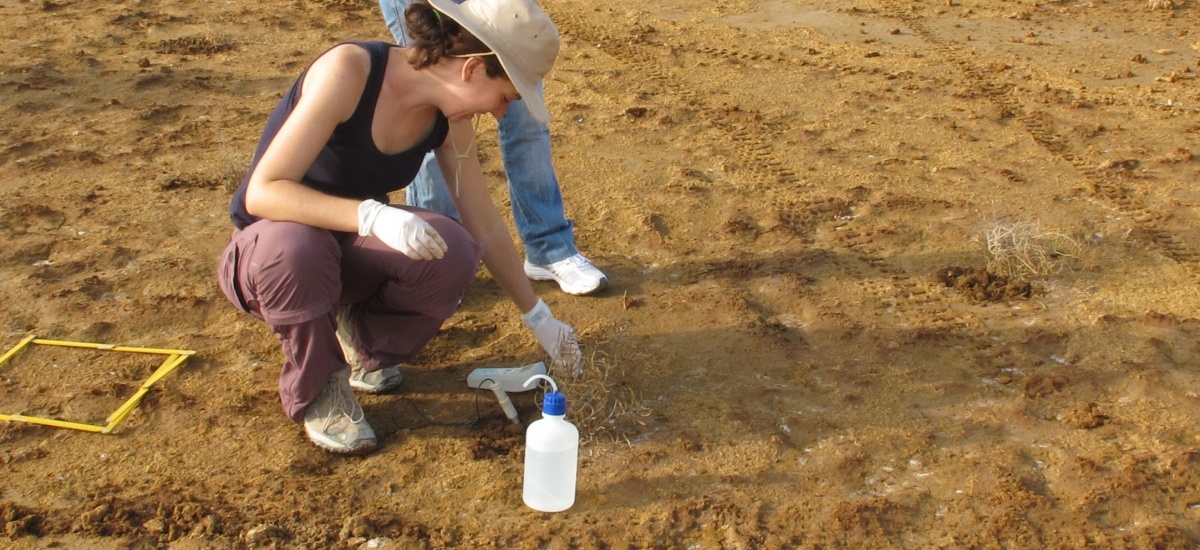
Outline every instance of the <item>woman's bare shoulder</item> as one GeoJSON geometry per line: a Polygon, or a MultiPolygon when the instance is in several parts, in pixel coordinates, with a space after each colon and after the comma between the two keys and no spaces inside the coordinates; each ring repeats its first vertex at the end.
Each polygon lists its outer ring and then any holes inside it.
{"type": "Polygon", "coordinates": [[[358,74],[365,76],[370,71],[371,61],[370,54],[366,48],[354,43],[341,43],[330,48],[314,61],[309,72],[318,71],[318,72],[331,71],[347,76],[358,74]]]}

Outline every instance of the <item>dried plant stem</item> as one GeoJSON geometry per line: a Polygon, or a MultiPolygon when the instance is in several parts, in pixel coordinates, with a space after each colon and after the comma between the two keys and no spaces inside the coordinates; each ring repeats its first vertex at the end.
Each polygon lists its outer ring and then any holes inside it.
{"type": "Polygon", "coordinates": [[[1042,229],[1039,221],[998,222],[985,234],[988,272],[1009,277],[1044,276],[1062,271],[1064,258],[1075,258],[1079,248],[1079,244],[1065,234],[1042,229]]]}
{"type": "Polygon", "coordinates": [[[619,366],[615,355],[604,351],[609,342],[590,342],[580,347],[588,351],[584,356],[582,369],[577,373],[555,373],[553,365],[551,374],[568,399],[569,418],[579,428],[581,441],[585,443],[599,440],[624,441],[629,445],[631,436],[636,436],[647,424],[652,411],[645,406],[637,392],[625,381],[623,369],[619,366]]]}

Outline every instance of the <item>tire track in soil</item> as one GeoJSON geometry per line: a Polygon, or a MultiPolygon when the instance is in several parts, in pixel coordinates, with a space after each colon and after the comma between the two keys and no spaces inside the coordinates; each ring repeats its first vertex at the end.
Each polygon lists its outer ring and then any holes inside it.
{"type": "MultiPolygon", "coordinates": [[[[892,265],[883,257],[862,251],[871,241],[871,236],[860,232],[846,225],[843,232],[834,227],[835,239],[840,245],[838,254],[831,256],[826,260],[840,271],[857,279],[860,290],[867,295],[874,296],[888,307],[880,325],[910,331],[917,335],[928,333],[946,334],[949,330],[963,338],[970,338],[969,329],[953,314],[947,301],[955,298],[936,289],[931,274],[913,274],[903,268],[892,265]]],[[[787,59],[793,64],[816,67],[821,70],[844,75],[868,75],[878,72],[874,69],[840,63],[818,57],[787,59]]],[[[780,215],[786,227],[789,219],[810,220],[814,212],[830,209],[820,198],[798,202],[788,200],[786,205],[777,200],[775,207],[793,210],[780,215]]],[[[743,61],[772,58],[759,54],[696,46],[694,50],[718,57],[743,61]]],[[[860,189],[851,189],[844,200],[834,200],[841,211],[850,212],[867,202],[870,194],[860,189]]],[[[821,223],[837,226],[841,221],[821,223]]],[[[779,56],[778,61],[787,60],[779,56]]]]}
{"type": "Polygon", "coordinates": [[[1119,181],[1105,174],[1083,156],[1072,151],[1056,131],[1053,124],[1044,113],[1026,110],[1018,99],[1011,95],[1012,86],[994,81],[984,69],[972,62],[970,52],[942,40],[925,26],[919,16],[908,14],[908,6],[898,2],[885,0],[882,4],[888,17],[897,19],[928,44],[937,55],[955,65],[969,82],[977,86],[982,96],[1013,116],[1022,124],[1033,140],[1054,156],[1072,165],[1096,195],[1105,199],[1115,206],[1118,213],[1133,221],[1148,238],[1149,242],[1169,258],[1182,266],[1195,282],[1200,282],[1200,252],[1192,249],[1175,235],[1155,221],[1160,216],[1140,200],[1132,196],[1119,181]]]}
{"type": "MultiPolygon", "coordinates": [[[[871,236],[863,234],[847,225],[843,227],[846,231],[835,230],[835,240],[840,243],[839,254],[831,256],[828,260],[841,271],[856,278],[860,289],[866,295],[873,296],[886,305],[885,314],[878,319],[879,326],[911,332],[913,337],[934,333],[944,335],[952,333],[963,339],[971,339],[971,331],[951,310],[948,300],[954,300],[953,296],[939,291],[933,281],[932,274],[914,274],[891,264],[883,257],[862,251],[871,240],[871,236]]],[[[878,73],[875,69],[840,63],[817,56],[809,58],[798,58],[787,60],[794,64],[813,67],[841,75],[868,75],[878,73]]],[[[772,58],[759,54],[696,46],[694,50],[718,57],[746,61],[772,58]]],[[[848,212],[868,202],[868,193],[852,189],[841,206],[848,212]]],[[[810,212],[824,207],[816,200],[791,204],[792,208],[810,212]]],[[[790,217],[809,218],[807,214],[794,214],[790,217]]],[[[840,222],[825,222],[837,226],[840,222]]]]}
{"type": "Polygon", "coordinates": [[[556,22],[563,34],[572,36],[587,44],[598,44],[601,51],[626,63],[630,71],[635,72],[647,82],[661,86],[676,105],[686,105],[697,109],[712,121],[713,127],[725,133],[733,147],[729,152],[751,176],[755,186],[783,184],[789,185],[801,182],[798,175],[788,168],[770,139],[774,135],[768,125],[740,117],[736,120],[723,109],[706,101],[702,95],[675,70],[659,62],[651,49],[668,49],[720,58],[732,57],[744,61],[789,63],[789,59],[781,54],[748,54],[708,48],[674,48],[664,43],[654,43],[641,36],[617,36],[603,32],[605,25],[594,25],[566,14],[560,14],[556,22]]]}
{"type": "MultiPolygon", "coordinates": [[[[602,32],[604,25],[589,25],[587,21],[567,16],[555,20],[562,32],[590,44],[599,44],[604,52],[627,63],[630,70],[665,89],[667,94],[679,99],[675,104],[692,106],[713,120],[715,128],[724,130],[733,146],[734,158],[743,164],[754,177],[753,190],[779,191],[777,184],[789,185],[791,189],[810,187],[780,159],[771,138],[770,124],[749,122],[741,118],[733,120],[726,110],[710,104],[679,73],[659,61],[652,50],[657,49],[708,56],[714,60],[744,63],[774,63],[786,66],[809,66],[851,75],[872,73],[871,69],[819,59],[793,56],[778,52],[749,51],[691,43],[650,42],[644,35],[618,36],[602,32]]],[[[890,306],[888,318],[894,324],[917,333],[955,331],[962,337],[968,337],[960,320],[955,319],[946,300],[953,298],[933,288],[932,274],[915,275],[889,264],[884,258],[856,251],[857,245],[850,243],[844,252],[833,258],[839,269],[857,278],[866,294],[875,296],[890,306]]],[[[821,201],[774,201],[777,208],[792,210],[805,208],[821,201]]],[[[849,201],[860,204],[866,197],[864,193],[849,201]]],[[[808,218],[803,212],[791,217],[808,218]]],[[[788,218],[788,212],[782,212],[781,217],[788,218]]]]}
{"type": "MultiPolygon", "coordinates": [[[[960,48],[941,40],[922,23],[919,16],[906,14],[910,6],[895,1],[883,0],[881,13],[906,25],[942,58],[957,66],[968,82],[981,92],[981,96],[1014,116],[1035,141],[1053,155],[1071,164],[1095,193],[1115,206],[1118,213],[1133,221],[1153,245],[1169,258],[1182,266],[1193,279],[1200,283],[1200,254],[1155,222],[1158,215],[1135,197],[1117,180],[1107,175],[1081,155],[1072,152],[1065,140],[1061,139],[1044,113],[1027,111],[1018,100],[1010,95],[1014,88],[1010,84],[994,81],[984,69],[971,63],[969,55],[960,48]]],[[[870,237],[849,230],[838,239],[845,242],[846,252],[832,260],[840,270],[861,280],[861,290],[888,305],[888,325],[911,332],[916,336],[935,333],[975,341],[981,336],[950,310],[950,301],[956,300],[955,295],[937,289],[931,274],[919,275],[889,264],[884,258],[856,251],[869,243],[870,237]]],[[[797,59],[792,62],[848,74],[871,73],[869,69],[817,59],[797,59]]],[[[717,56],[730,56],[743,61],[755,55],[700,47],[694,50],[717,56]]],[[[986,344],[973,350],[980,360],[977,364],[989,364],[986,344]]],[[[999,174],[1009,182],[1020,183],[1022,178],[1013,171],[1004,170],[999,174]]],[[[851,204],[861,203],[864,197],[850,200],[851,204]]]]}

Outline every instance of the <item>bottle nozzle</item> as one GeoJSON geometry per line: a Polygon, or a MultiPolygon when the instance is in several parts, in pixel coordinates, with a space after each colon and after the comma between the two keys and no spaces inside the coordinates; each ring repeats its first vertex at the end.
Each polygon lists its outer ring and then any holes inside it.
{"type": "Polygon", "coordinates": [[[565,414],[566,408],[566,397],[557,390],[557,386],[553,379],[548,376],[541,374],[536,374],[528,379],[524,384],[524,387],[528,387],[536,378],[542,378],[550,382],[552,390],[546,393],[545,399],[543,403],[543,414],[560,416],[565,414]]]}
{"type": "Polygon", "coordinates": [[[529,387],[530,383],[539,378],[547,380],[550,384],[553,391],[557,392],[557,388],[556,384],[553,379],[546,375],[542,374],[535,374],[525,381],[522,387],[529,387]]]}

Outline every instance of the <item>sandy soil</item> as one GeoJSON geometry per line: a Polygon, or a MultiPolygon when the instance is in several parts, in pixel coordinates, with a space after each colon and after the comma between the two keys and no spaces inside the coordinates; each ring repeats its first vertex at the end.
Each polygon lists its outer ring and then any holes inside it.
{"type": "MultiPolygon", "coordinates": [[[[0,546],[23,548],[1167,548],[1200,548],[1200,105],[1200,5],[1193,0],[919,0],[543,1],[565,38],[560,62],[547,83],[558,167],[580,245],[612,278],[607,294],[583,299],[537,285],[555,311],[576,325],[591,355],[589,377],[569,383],[584,436],[577,504],[565,514],[533,513],[520,500],[522,429],[505,422],[492,396],[465,386],[474,367],[521,365],[540,359],[536,344],[486,273],[395,394],[361,398],[382,446],[367,457],[343,458],[320,452],[283,416],[274,390],[281,357],[267,327],[236,313],[215,287],[215,259],[230,232],[227,203],[271,107],[307,62],[338,39],[388,39],[376,6],[367,0],[221,1],[3,0],[0,4],[0,334],[4,350],[28,336],[198,352],[160,381],[112,435],[0,421],[0,546]],[[1033,274],[1002,253],[1029,252],[1033,274]]],[[[34,346],[0,366],[0,411],[99,424],[147,378],[160,359],[34,346]]],[[[492,121],[482,122],[479,137],[499,201],[505,200],[492,121]]],[[[513,395],[525,419],[536,417],[534,392],[513,395]]]]}

